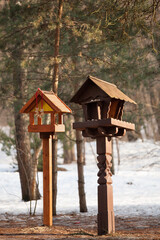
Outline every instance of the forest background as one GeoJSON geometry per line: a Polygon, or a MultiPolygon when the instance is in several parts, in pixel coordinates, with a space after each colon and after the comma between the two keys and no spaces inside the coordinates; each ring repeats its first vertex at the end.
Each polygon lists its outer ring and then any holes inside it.
{"type": "MultiPolygon", "coordinates": [[[[83,117],[80,107],[70,103],[70,99],[89,74],[115,84],[127,95],[137,102],[137,108],[126,107],[124,120],[136,123],[136,137],[142,137],[152,138],[156,141],[160,140],[160,83],[159,79],[160,73],[159,67],[160,63],[160,28],[159,0],[107,0],[99,1],[87,0],[77,1],[61,0],[57,1],[45,0],[1,0],[0,17],[0,94],[1,126],[5,124],[10,127],[9,134],[2,130],[0,132],[0,141],[3,145],[3,150],[10,155],[12,148],[16,149],[22,192],[22,199],[26,201],[40,198],[38,187],[36,182],[37,166],[42,160],[42,146],[38,134],[28,134],[27,130],[28,122],[27,116],[20,115],[19,111],[26,101],[34,94],[38,87],[44,90],[53,90],[73,111],[72,115],[65,117],[66,132],[58,136],[63,145],[64,162],[69,163],[75,160],[74,145],[80,143],[83,147],[77,148],[80,152],[77,156],[81,172],[83,171],[82,164],[84,152],[84,147],[82,136],[72,131],[72,123],[83,117]]],[[[56,183],[57,166],[54,167],[54,183],[56,183]]],[[[86,211],[85,202],[83,202],[81,211],[86,211]]],[[[57,137],[53,142],[54,149],[56,150],[57,137]]],[[[56,197],[56,185],[53,193],[56,197]]],[[[83,186],[83,173],[81,181],[83,186]]],[[[128,135],[129,140],[132,137],[128,135]]]]}

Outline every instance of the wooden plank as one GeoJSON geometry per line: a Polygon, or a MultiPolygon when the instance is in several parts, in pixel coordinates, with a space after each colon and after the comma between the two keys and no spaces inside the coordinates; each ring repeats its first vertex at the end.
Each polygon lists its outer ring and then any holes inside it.
{"type": "Polygon", "coordinates": [[[103,118],[101,116],[101,106],[99,105],[97,105],[98,118],[99,119],[103,118]]]}
{"type": "Polygon", "coordinates": [[[112,99],[111,102],[111,104],[109,112],[109,117],[112,118],[116,118],[116,116],[118,105],[120,100],[112,99]]]}
{"type": "Polygon", "coordinates": [[[34,113],[30,112],[29,115],[30,125],[34,125],[34,113]]]}
{"type": "Polygon", "coordinates": [[[117,115],[117,119],[122,120],[123,110],[124,105],[124,101],[121,101],[120,103],[120,107],[117,115]]]}
{"type": "Polygon", "coordinates": [[[38,125],[42,125],[42,118],[38,116],[38,125]]]}
{"type": "Polygon", "coordinates": [[[105,119],[92,121],[79,122],[73,123],[73,128],[79,130],[85,130],[85,128],[91,128],[106,127],[115,126],[121,128],[125,128],[127,130],[135,130],[135,124],[126,122],[124,121],[119,120],[111,118],[107,118],[109,119],[105,119]]]}
{"type": "Polygon", "coordinates": [[[65,125],[63,124],[57,124],[59,125],[55,125],[55,132],[64,132],[65,130],[65,125]]]}
{"type": "Polygon", "coordinates": [[[55,112],[52,112],[51,115],[51,125],[55,125],[55,112]]]}
{"type": "MultiPolygon", "coordinates": [[[[44,225],[51,226],[52,226],[52,162],[51,139],[48,133],[48,138],[43,138],[43,221],[44,225]]],[[[42,135],[41,136],[42,138],[42,135]]]]}
{"type": "Polygon", "coordinates": [[[29,125],[28,128],[28,132],[64,132],[65,130],[65,125],[63,124],[60,124],[56,125],[29,125]]]}
{"type": "Polygon", "coordinates": [[[48,125],[29,125],[28,128],[28,132],[55,132],[55,126],[53,125],[54,126],[48,125]]]}
{"type": "Polygon", "coordinates": [[[111,125],[113,126],[117,126],[121,128],[121,127],[126,129],[127,130],[135,130],[135,124],[123,121],[111,118],[111,125]]]}
{"type": "Polygon", "coordinates": [[[63,117],[62,113],[58,113],[58,124],[63,124],[63,117]]]}

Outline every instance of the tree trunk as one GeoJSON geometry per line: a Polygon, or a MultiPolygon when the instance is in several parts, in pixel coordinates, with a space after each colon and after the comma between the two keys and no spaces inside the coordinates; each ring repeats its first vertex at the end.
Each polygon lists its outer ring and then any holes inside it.
{"type": "Polygon", "coordinates": [[[83,142],[82,135],[80,131],[76,131],[76,137],[77,153],[77,160],[78,176],[78,182],[79,198],[80,208],[80,212],[87,212],[86,199],[84,187],[85,182],[84,181],[84,176],[83,171],[84,173],[83,168],[84,168],[83,161],[83,142]]]}
{"type": "Polygon", "coordinates": [[[153,108],[151,100],[151,95],[150,97],[151,91],[151,89],[147,90],[145,86],[141,86],[140,89],[141,98],[145,104],[143,109],[144,113],[144,127],[145,133],[147,138],[154,139],[155,141],[159,140],[159,135],[158,124],[153,108]]]}
{"type": "Polygon", "coordinates": [[[63,148],[64,160],[64,164],[70,164],[72,161],[71,156],[71,152],[70,145],[68,140],[66,140],[66,137],[63,141],[63,148]]]}
{"type": "MultiPolygon", "coordinates": [[[[78,178],[78,186],[79,196],[80,212],[87,212],[86,198],[85,193],[84,184],[85,186],[84,175],[84,159],[83,152],[84,154],[83,146],[84,148],[82,133],[80,131],[76,131],[76,140],[77,156],[77,160],[78,178]]],[[[79,122],[81,119],[82,118],[76,115],[75,116],[75,122],[79,122]]]]}
{"type": "Polygon", "coordinates": [[[14,110],[15,132],[16,145],[17,157],[21,185],[22,195],[22,200],[26,201],[38,199],[40,198],[40,195],[36,181],[37,170],[37,166],[38,162],[33,160],[32,158],[30,150],[30,146],[29,135],[27,129],[27,127],[26,116],[19,113],[19,111],[23,105],[24,103],[25,94],[27,90],[26,78],[25,73],[25,69],[22,69],[21,64],[22,52],[23,51],[18,49],[18,45],[17,48],[13,53],[12,51],[12,57],[14,61],[13,80],[14,94],[15,100],[13,104],[14,110]]]}
{"type": "Polygon", "coordinates": [[[68,115],[65,115],[64,117],[65,127],[65,131],[67,136],[64,136],[63,141],[63,150],[64,160],[64,164],[70,164],[71,162],[71,155],[70,140],[66,137],[69,136],[70,136],[70,131],[69,127],[70,129],[69,123],[69,119],[68,115]]]}
{"type": "Polygon", "coordinates": [[[64,139],[63,142],[63,148],[64,160],[64,164],[69,164],[76,160],[75,156],[75,152],[74,145],[71,145],[71,141],[64,139]]]}
{"type": "Polygon", "coordinates": [[[74,121],[74,117],[71,115],[69,115],[69,119],[70,117],[69,121],[70,127],[70,131],[69,135],[71,138],[70,142],[69,140],[70,146],[70,154],[71,162],[72,162],[76,161],[75,150],[75,142],[71,140],[75,139],[75,131],[74,131],[72,126],[74,121]]]}
{"type": "Polygon", "coordinates": [[[71,163],[76,160],[75,155],[75,147],[74,149],[75,144],[73,140],[75,136],[74,131],[72,127],[73,120],[73,116],[71,115],[65,115],[64,118],[66,133],[66,135],[68,136],[64,137],[63,142],[63,148],[64,160],[64,164],[68,164],[71,163]]]}
{"type": "Polygon", "coordinates": [[[14,115],[15,123],[15,134],[16,144],[17,158],[21,185],[22,195],[22,200],[27,201],[33,200],[40,199],[40,195],[36,181],[37,169],[37,164],[33,163],[32,160],[30,151],[30,147],[29,138],[26,129],[26,123],[25,116],[19,114],[15,111],[14,115]]]}
{"type": "Polygon", "coordinates": [[[34,195],[35,197],[36,195],[36,199],[40,199],[41,196],[38,189],[38,185],[36,180],[37,176],[38,160],[39,157],[42,150],[42,141],[39,146],[39,147],[34,150],[34,155],[32,157],[32,172],[31,170],[32,177],[31,175],[32,183],[32,191],[34,195]]]}
{"type": "MultiPolygon", "coordinates": [[[[60,36],[60,25],[62,16],[63,8],[63,4],[64,0],[59,0],[58,12],[57,17],[57,23],[55,33],[55,47],[54,58],[54,62],[53,81],[53,90],[56,95],[57,95],[58,91],[59,71],[59,62],[58,58],[59,54],[60,36]]],[[[57,189],[57,136],[55,135],[53,140],[52,143],[52,152],[53,150],[52,159],[52,164],[53,168],[52,175],[52,184],[53,191],[52,189],[53,203],[53,215],[56,215],[56,207],[57,189]]]]}
{"type": "Polygon", "coordinates": [[[60,37],[60,27],[62,15],[63,9],[63,4],[64,0],[59,0],[58,12],[57,19],[57,23],[55,35],[55,44],[54,61],[54,65],[53,82],[53,90],[55,93],[56,94],[58,93],[58,89],[59,73],[59,58],[58,60],[59,54],[60,37]]]}
{"type": "Polygon", "coordinates": [[[71,158],[71,162],[75,162],[76,160],[75,154],[75,150],[74,146],[75,145],[71,146],[71,152],[70,150],[71,158]]]}
{"type": "Polygon", "coordinates": [[[30,185],[30,174],[31,162],[31,158],[28,147],[28,142],[26,142],[26,136],[25,123],[24,116],[19,114],[15,111],[14,115],[15,123],[15,129],[16,143],[17,157],[19,172],[21,185],[22,195],[22,200],[27,201],[29,201],[31,198],[30,185]]]}
{"type": "Polygon", "coordinates": [[[158,128],[157,137],[155,140],[158,141],[160,140],[160,106],[159,108],[160,104],[159,106],[160,98],[160,83],[158,82],[156,82],[150,89],[150,96],[153,112],[155,116],[157,123],[158,128]]]}
{"type": "Polygon", "coordinates": [[[115,138],[116,146],[117,153],[118,163],[118,167],[120,164],[120,157],[119,144],[118,138],[115,138]]]}
{"type": "Polygon", "coordinates": [[[112,150],[112,157],[111,164],[112,162],[111,171],[114,176],[115,174],[115,169],[114,158],[113,151],[114,153],[113,148],[113,139],[111,140],[112,150]]]}
{"type": "Polygon", "coordinates": [[[83,137],[83,146],[82,150],[83,158],[83,165],[87,164],[86,163],[86,159],[85,155],[86,157],[85,148],[85,139],[83,137]]]}

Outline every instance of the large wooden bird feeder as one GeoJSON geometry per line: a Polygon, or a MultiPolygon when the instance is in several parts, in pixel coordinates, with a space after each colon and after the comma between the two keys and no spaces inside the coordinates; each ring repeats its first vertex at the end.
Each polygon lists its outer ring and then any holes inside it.
{"type": "Polygon", "coordinates": [[[39,132],[40,136],[43,140],[43,223],[48,226],[52,226],[52,139],[53,135],[57,132],[65,132],[65,127],[63,123],[63,113],[71,113],[71,109],[56,95],[51,91],[43,91],[40,89],[38,89],[31,99],[26,103],[20,111],[20,113],[29,113],[29,121],[28,132],[39,132]]]}
{"type": "Polygon", "coordinates": [[[98,165],[99,170],[98,175],[99,179],[98,180],[98,234],[100,235],[108,233],[115,233],[115,221],[113,207],[113,199],[112,180],[111,178],[112,174],[110,170],[112,165],[111,163],[112,155],[111,138],[114,137],[123,136],[126,132],[126,130],[132,131],[136,128],[134,124],[122,121],[123,109],[125,101],[126,102],[137,104],[117,88],[116,85],[106,82],[92,76],[88,76],[87,80],[84,83],[70,101],[82,105],[84,117],[84,122],[76,122],[72,125],[74,129],[82,131],[83,137],[88,137],[95,138],[97,143],[98,165]]]}

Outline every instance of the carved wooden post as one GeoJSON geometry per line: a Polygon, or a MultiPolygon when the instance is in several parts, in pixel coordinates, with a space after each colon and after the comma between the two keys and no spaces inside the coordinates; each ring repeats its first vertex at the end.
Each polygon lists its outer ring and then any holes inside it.
{"type": "Polygon", "coordinates": [[[43,224],[48,226],[52,226],[52,186],[52,151],[51,147],[52,147],[51,141],[51,137],[50,133],[40,133],[40,136],[43,140],[43,224]]]}
{"type": "Polygon", "coordinates": [[[125,101],[136,104],[135,102],[118,89],[116,85],[103,81],[92,76],[88,76],[87,80],[83,84],[74,96],[72,97],[71,102],[77,103],[82,105],[84,116],[84,122],[75,122],[72,127],[77,130],[82,131],[83,137],[88,137],[95,138],[97,142],[98,166],[99,170],[98,175],[99,179],[98,180],[98,234],[100,235],[108,233],[115,233],[115,227],[113,207],[113,196],[112,181],[111,177],[112,175],[110,170],[112,165],[111,162],[112,157],[112,153],[111,138],[116,137],[123,136],[126,131],[131,131],[135,130],[135,125],[124,121],[122,122],[123,108],[125,101]]]}
{"type": "Polygon", "coordinates": [[[110,170],[111,166],[112,166],[111,162],[112,156],[112,149],[111,142],[110,140],[109,142],[107,137],[99,137],[95,140],[97,141],[98,167],[99,168],[98,177],[99,177],[98,182],[99,186],[98,187],[98,234],[100,235],[108,233],[114,233],[115,231],[114,211],[113,210],[113,197],[112,180],[111,178],[112,174],[110,170]]]}

